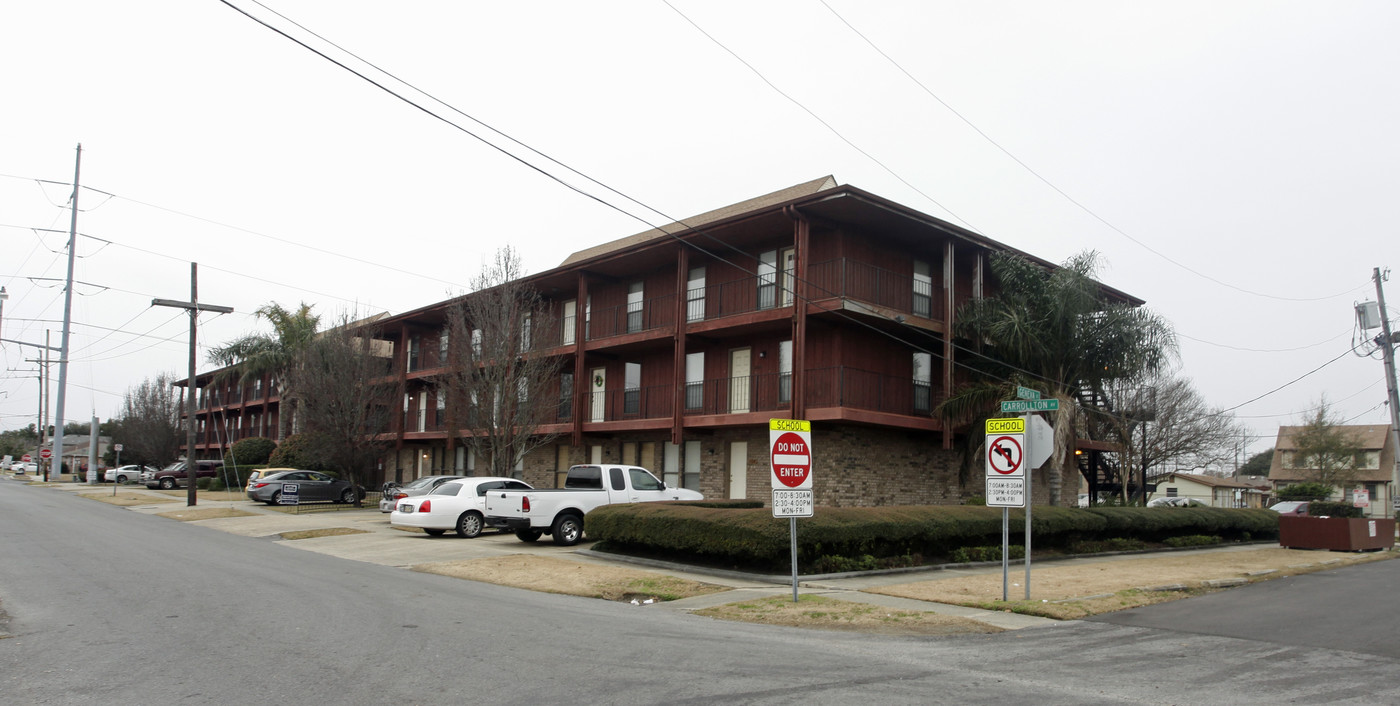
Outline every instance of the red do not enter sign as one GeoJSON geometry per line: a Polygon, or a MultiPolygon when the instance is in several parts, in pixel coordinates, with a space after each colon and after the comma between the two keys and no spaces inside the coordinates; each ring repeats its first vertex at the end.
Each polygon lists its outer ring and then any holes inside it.
{"type": "Polygon", "coordinates": [[[811,450],[803,436],[792,432],[780,434],[772,446],[771,462],[775,478],[785,486],[795,488],[804,484],[811,473],[811,450]]]}
{"type": "Polygon", "coordinates": [[[45,448],[46,449],[41,449],[40,454],[41,458],[46,459],[51,458],[52,454],[52,450],[45,448]]]}

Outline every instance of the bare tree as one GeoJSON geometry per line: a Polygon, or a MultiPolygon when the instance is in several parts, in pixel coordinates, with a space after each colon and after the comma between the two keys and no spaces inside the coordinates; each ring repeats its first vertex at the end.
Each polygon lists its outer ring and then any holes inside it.
{"type": "Polygon", "coordinates": [[[1334,418],[1325,397],[1319,403],[1314,414],[1305,420],[1293,437],[1295,448],[1292,454],[1290,468],[1303,470],[1302,476],[1308,480],[1332,487],[1343,487],[1352,484],[1356,480],[1359,470],[1365,466],[1365,454],[1338,419],[1334,418]]]}
{"type": "Polygon", "coordinates": [[[162,467],[178,459],[180,447],[185,437],[181,427],[184,408],[181,402],[181,396],[174,384],[178,378],[172,373],[162,372],[153,380],[148,378],[136,387],[128,389],[125,395],[123,416],[118,425],[114,440],[123,444],[125,457],[133,462],[162,467]]]}
{"type": "Polygon", "coordinates": [[[1194,469],[1217,466],[1233,458],[1240,434],[1240,427],[1234,418],[1210,407],[1188,379],[1169,375],[1162,375],[1144,379],[1120,381],[1105,390],[1110,409],[1095,414],[1101,434],[1119,446],[1118,462],[1109,467],[1116,473],[1124,503],[1128,501],[1126,480],[1145,469],[1161,468],[1169,463],[1194,469]]]}
{"type": "Polygon", "coordinates": [[[544,333],[557,330],[556,318],[541,295],[521,280],[524,274],[519,254],[508,246],[498,251],[494,260],[472,282],[473,292],[451,304],[445,329],[449,337],[446,372],[435,380],[436,393],[445,401],[449,434],[473,451],[492,475],[510,475],[515,465],[531,451],[552,441],[556,434],[540,434],[541,425],[554,420],[560,403],[557,388],[563,359],[538,353],[544,333]]]}
{"type": "Polygon", "coordinates": [[[307,450],[357,485],[362,487],[389,445],[384,436],[388,428],[396,386],[390,375],[391,358],[376,348],[372,328],[358,327],[347,315],[337,326],[318,335],[299,350],[294,364],[288,368],[288,384],[298,391],[300,401],[299,409],[306,432],[302,437],[312,447],[307,450]]]}

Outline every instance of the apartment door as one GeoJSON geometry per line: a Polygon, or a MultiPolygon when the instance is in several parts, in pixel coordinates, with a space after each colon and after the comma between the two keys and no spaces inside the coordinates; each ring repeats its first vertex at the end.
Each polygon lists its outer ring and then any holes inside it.
{"type": "Polygon", "coordinates": [[[747,477],[747,442],[732,442],[730,446],[729,471],[729,486],[728,490],[730,499],[746,499],[747,477]]]}
{"type": "Polygon", "coordinates": [[[744,413],[750,411],[750,373],[751,349],[747,348],[733,349],[730,354],[730,360],[729,413],[744,413]]]}
{"type": "Polygon", "coordinates": [[[606,382],[605,378],[606,368],[593,368],[590,377],[590,391],[591,409],[590,420],[594,422],[603,422],[605,417],[606,387],[606,382]]]}

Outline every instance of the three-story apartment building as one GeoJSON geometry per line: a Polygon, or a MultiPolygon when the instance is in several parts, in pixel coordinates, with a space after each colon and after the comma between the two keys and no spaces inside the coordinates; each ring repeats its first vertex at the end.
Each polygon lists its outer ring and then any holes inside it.
{"type": "MultiPolygon", "coordinates": [[[[982,473],[968,473],[955,437],[969,430],[952,428],[932,412],[960,378],[962,349],[951,336],[959,306],[988,293],[988,255],[1011,248],[968,230],[826,177],[571,254],[558,267],[525,278],[553,312],[547,326],[530,326],[527,345],[531,353],[561,359],[551,418],[539,431],[558,437],[516,463],[516,474],[539,487],[552,487],[571,463],[621,462],[648,466],[670,484],[699,490],[709,498],[769,498],[768,420],[776,417],[812,420],[816,501],[825,505],[896,505],[952,503],[981,492],[982,473]]],[[[377,335],[390,344],[403,405],[389,436],[393,448],[383,461],[384,480],[405,480],[433,472],[476,472],[477,461],[448,428],[448,406],[432,381],[443,372],[450,345],[471,345],[448,339],[448,319],[454,299],[376,321],[377,335]]],[[[237,431],[275,428],[276,399],[262,398],[260,404],[218,408],[238,418],[237,431]]],[[[1127,294],[1104,288],[1110,296],[1141,304],[1127,294]]],[[[217,415],[200,413],[200,423],[213,426],[217,415]]]]}

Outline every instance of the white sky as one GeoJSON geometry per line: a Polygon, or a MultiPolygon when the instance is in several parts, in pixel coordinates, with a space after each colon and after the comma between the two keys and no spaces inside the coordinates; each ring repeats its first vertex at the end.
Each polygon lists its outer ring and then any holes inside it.
{"type": "MultiPolygon", "coordinates": [[[[1387,423],[1382,362],[1345,353],[1357,339],[1352,304],[1375,297],[1370,271],[1394,262],[1391,204],[1400,189],[1397,4],[1389,2],[863,2],[840,0],[779,2],[516,2],[262,0],[273,10],[539,150],[666,214],[650,213],[497,138],[508,150],[652,223],[690,215],[827,174],[1055,262],[1092,247],[1106,257],[1102,281],[1145,299],[1180,332],[1183,371],[1214,406],[1235,407],[1342,356],[1319,371],[1236,411],[1256,434],[1251,452],[1270,447],[1278,425],[1294,423],[1324,394],[1351,423],[1387,423]],[[985,139],[861,39],[832,9],[978,129],[1095,215],[1087,213],[985,139]],[[804,108],[783,96],[690,23],[726,46],[804,108]]],[[[67,188],[33,180],[72,181],[75,144],[83,143],[82,184],[117,195],[81,194],[79,232],[112,242],[80,239],[75,279],[75,302],[67,418],[113,417],[127,388],[163,370],[185,375],[188,319],[180,310],[149,307],[151,298],[189,299],[189,262],[200,263],[200,301],[235,307],[236,314],[201,319],[201,343],[222,343],[260,326],[250,313],[265,302],[311,303],[330,320],[342,312],[407,311],[461,292],[486,257],[507,243],[521,249],[530,273],[551,269],[572,251],[646,229],[648,225],[573,192],[246,18],[217,0],[75,1],[8,3],[0,12],[0,61],[7,67],[0,130],[0,281],[7,289],[2,337],[37,342],[62,318],[61,279],[65,236],[30,229],[68,229],[67,188]]],[[[22,428],[38,414],[35,350],[6,343],[0,385],[0,428],[22,428]]],[[[229,1],[341,61],[384,77],[250,0],[229,1]]],[[[388,85],[478,133],[480,127],[390,80],[388,85]]]]}

